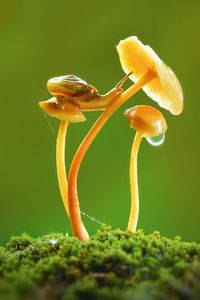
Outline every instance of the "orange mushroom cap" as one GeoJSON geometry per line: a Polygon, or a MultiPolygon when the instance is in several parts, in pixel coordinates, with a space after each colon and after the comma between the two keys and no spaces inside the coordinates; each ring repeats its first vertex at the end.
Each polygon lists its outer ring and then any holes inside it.
{"type": "Polygon", "coordinates": [[[42,109],[50,116],[58,118],[59,120],[71,122],[82,122],[86,120],[85,116],[83,114],[79,109],[79,108],[70,102],[66,100],[62,100],[59,104],[58,98],[54,97],[50,99],[49,100],[40,102],[39,104],[42,109]]]}
{"type": "Polygon", "coordinates": [[[143,75],[149,71],[155,72],[157,76],[143,87],[143,89],[147,95],[158,103],[162,107],[170,111],[172,114],[177,115],[181,113],[183,108],[183,94],[181,86],[176,76],[173,72],[158,56],[149,45],[144,45],[140,42],[136,36],[132,36],[120,41],[117,47],[121,64],[124,71],[127,75],[131,71],[133,72],[130,78],[133,82],[137,82],[140,78],[143,75]]]}
{"type": "Polygon", "coordinates": [[[146,105],[140,105],[127,109],[124,114],[130,122],[130,127],[134,128],[135,129],[144,137],[151,137],[158,136],[165,133],[167,129],[167,124],[165,119],[161,112],[156,109],[153,107],[146,105]]]}

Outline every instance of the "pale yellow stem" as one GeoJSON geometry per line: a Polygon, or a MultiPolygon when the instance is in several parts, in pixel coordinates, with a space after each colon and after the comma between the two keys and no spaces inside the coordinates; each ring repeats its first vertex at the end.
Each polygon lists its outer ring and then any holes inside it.
{"type": "Polygon", "coordinates": [[[66,121],[61,121],[57,139],[56,157],[57,171],[58,180],[61,196],[67,213],[69,216],[68,199],[68,186],[66,174],[65,159],[65,145],[67,128],[68,126],[68,122],[66,121]]]}
{"type": "MultiPolygon", "coordinates": [[[[66,173],[65,160],[65,148],[66,134],[68,125],[68,121],[61,121],[59,130],[58,134],[56,152],[56,157],[57,173],[59,186],[61,195],[65,208],[66,211],[69,217],[68,197],[68,185],[66,173]]],[[[82,225],[83,235],[84,235],[87,240],[89,236],[83,224],[82,225]]]]}
{"type": "Polygon", "coordinates": [[[139,195],[138,188],[137,169],[137,159],[139,147],[142,139],[142,135],[138,132],[136,132],[131,152],[130,169],[130,177],[131,197],[131,210],[128,225],[128,229],[135,233],[136,230],[139,213],[139,195]]]}

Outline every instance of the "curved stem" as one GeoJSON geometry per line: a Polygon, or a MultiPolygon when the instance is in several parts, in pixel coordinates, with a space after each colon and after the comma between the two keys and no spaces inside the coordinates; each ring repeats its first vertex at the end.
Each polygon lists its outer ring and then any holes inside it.
{"type": "Polygon", "coordinates": [[[107,109],[106,109],[95,123],[79,147],[74,157],[70,168],[68,182],[68,199],[70,218],[73,234],[73,235],[78,237],[81,240],[85,240],[84,235],[81,224],[82,224],[79,204],[77,190],[77,178],[80,165],[84,156],[92,142],[100,130],[109,118],[126,100],[132,96],[146,84],[150,81],[155,78],[156,74],[152,72],[148,72],[142,76],[138,82],[133,85],[122,94],[120,95],[111,102],[107,109]]]}
{"type": "MultiPolygon", "coordinates": [[[[66,174],[65,159],[65,148],[66,134],[68,126],[68,122],[66,121],[61,121],[57,139],[56,153],[56,157],[57,173],[59,186],[61,195],[65,208],[66,211],[69,217],[68,197],[68,186],[66,174]]],[[[82,223],[82,227],[84,234],[84,236],[88,238],[89,236],[83,224],[82,223]]]]}
{"type": "Polygon", "coordinates": [[[134,139],[132,148],[131,152],[130,169],[130,177],[131,197],[131,210],[128,225],[128,229],[135,233],[136,230],[139,213],[139,197],[138,188],[137,169],[137,159],[139,147],[142,139],[142,135],[138,132],[137,131],[134,139]]]}

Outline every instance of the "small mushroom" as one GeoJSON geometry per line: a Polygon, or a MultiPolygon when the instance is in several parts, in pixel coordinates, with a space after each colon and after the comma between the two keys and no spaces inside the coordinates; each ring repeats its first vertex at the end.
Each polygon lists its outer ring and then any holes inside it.
{"type": "Polygon", "coordinates": [[[164,140],[164,135],[167,129],[167,125],[166,121],[161,112],[154,108],[150,106],[145,105],[141,105],[130,108],[126,110],[124,114],[130,122],[130,127],[136,129],[136,132],[131,152],[130,167],[130,175],[131,197],[131,210],[128,225],[128,229],[134,232],[137,226],[139,211],[139,195],[138,191],[137,168],[137,157],[140,144],[143,137],[145,137],[150,144],[155,145],[160,145],[164,140]]]}
{"type": "MultiPolygon", "coordinates": [[[[132,37],[120,42],[117,48],[122,66],[127,74],[127,76],[112,91],[107,94],[109,100],[103,103],[107,103],[104,107],[105,110],[93,126],[79,147],[74,157],[70,168],[68,182],[69,185],[68,194],[69,207],[72,207],[74,202],[78,203],[77,186],[77,178],[79,169],[82,161],[89,147],[96,136],[103,126],[115,111],[129,98],[142,88],[148,93],[148,95],[158,102],[158,104],[167,109],[173,114],[177,114],[181,113],[183,106],[183,93],[179,82],[174,73],[161,60],[149,46],[145,46],[135,37],[132,37]],[[126,90],[127,91],[122,92],[121,86],[129,75],[136,83],[126,90]]],[[[73,226],[72,224],[74,234],[81,239],[80,228],[80,216],[74,209],[73,214],[73,226]]]]}
{"type": "MultiPolygon", "coordinates": [[[[45,101],[39,103],[40,107],[49,115],[57,118],[61,121],[59,130],[58,134],[56,152],[56,156],[57,172],[60,191],[67,214],[69,215],[68,198],[68,187],[66,174],[65,161],[65,143],[67,127],[69,122],[76,123],[85,121],[86,119],[82,112],[78,108],[78,107],[73,104],[65,99],[61,96],[57,96],[45,101]]],[[[81,222],[82,231],[85,239],[88,239],[89,236],[83,224],[81,222]]]]}

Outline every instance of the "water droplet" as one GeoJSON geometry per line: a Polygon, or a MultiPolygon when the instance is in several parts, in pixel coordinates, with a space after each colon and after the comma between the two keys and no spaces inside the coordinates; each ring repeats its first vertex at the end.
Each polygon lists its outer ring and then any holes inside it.
{"type": "Polygon", "coordinates": [[[148,142],[150,144],[154,146],[158,146],[162,144],[164,142],[165,138],[165,134],[161,134],[161,135],[151,137],[147,137],[146,139],[148,142]]]}
{"type": "Polygon", "coordinates": [[[52,245],[52,246],[56,244],[58,241],[58,239],[51,239],[50,242],[52,245]]]}

